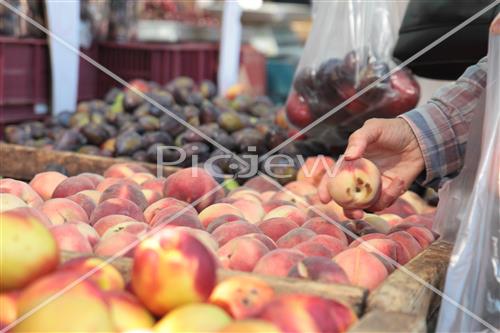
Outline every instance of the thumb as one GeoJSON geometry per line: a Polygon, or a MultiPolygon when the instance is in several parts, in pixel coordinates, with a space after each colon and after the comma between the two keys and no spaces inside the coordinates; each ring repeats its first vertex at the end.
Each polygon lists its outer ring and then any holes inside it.
{"type": "Polygon", "coordinates": [[[376,141],[380,134],[380,127],[376,123],[376,121],[367,121],[361,128],[357,130],[350,136],[348,141],[348,145],[344,154],[344,158],[347,160],[353,160],[358,159],[362,157],[368,145],[376,141]]]}

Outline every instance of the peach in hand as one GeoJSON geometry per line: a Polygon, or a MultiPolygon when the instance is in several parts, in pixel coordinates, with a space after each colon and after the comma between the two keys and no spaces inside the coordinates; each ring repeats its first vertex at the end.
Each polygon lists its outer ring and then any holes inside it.
{"type": "Polygon", "coordinates": [[[216,263],[212,254],[198,239],[186,232],[179,231],[174,228],[164,228],[140,243],[135,250],[132,274],[132,286],[135,293],[144,305],[152,312],[157,315],[162,315],[181,305],[189,303],[206,301],[214,288],[216,280],[216,263]]]}
{"type": "Polygon", "coordinates": [[[366,159],[362,158],[351,161],[343,161],[336,175],[328,181],[327,185],[329,193],[334,201],[344,208],[349,209],[364,209],[373,205],[379,199],[381,188],[381,175],[377,166],[372,162],[366,159]]]}

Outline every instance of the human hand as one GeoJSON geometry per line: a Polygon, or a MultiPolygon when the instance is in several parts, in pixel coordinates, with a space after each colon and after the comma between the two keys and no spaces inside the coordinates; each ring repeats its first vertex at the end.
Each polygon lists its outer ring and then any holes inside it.
{"type": "MultiPolygon", "coordinates": [[[[411,128],[405,120],[400,118],[392,119],[371,119],[365,122],[363,126],[351,135],[344,156],[345,161],[354,160],[364,157],[375,163],[381,172],[382,182],[382,189],[379,200],[366,210],[373,211],[379,211],[391,205],[411,184],[414,180],[424,169],[424,160],[416,138],[411,128]]],[[[319,195],[322,202],[327,203],[332,200],[326,185],[329,179],[327,172],[319,185],[319,195]]],[[[363,210],[350,210],[344,209],[344,213],[348,218],[361,219],[363,215],[363,210]]]]}

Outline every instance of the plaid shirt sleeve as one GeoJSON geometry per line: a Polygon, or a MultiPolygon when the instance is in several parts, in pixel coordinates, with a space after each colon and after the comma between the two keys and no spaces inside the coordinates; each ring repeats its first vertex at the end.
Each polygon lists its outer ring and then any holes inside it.
{"type": "Polygon", "coordinates": [[[475,108],[486,85],[487,63],[486,56],[476,64],[468,68],[457,81],[438,90],[434,97],[425,104],[400,116],[409,123],[417,139],[424,158],[425,170],[423,174],[418,177],[417,181],[423,185],[436,186],[447,176],[451,176],[457,173],[462,167],[470,125],[475,108]]]}

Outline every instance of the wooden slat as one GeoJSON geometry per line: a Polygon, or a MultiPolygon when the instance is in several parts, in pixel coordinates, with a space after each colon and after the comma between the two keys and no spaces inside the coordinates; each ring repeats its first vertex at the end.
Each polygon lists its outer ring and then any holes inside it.
{"type": "Polygon", "coordinates": [[[443,241],[437,241],[404,266],[413,276],[399,269],[394,272],[372,293],[368,296],[366,312],[378,311],[403,313],[426,318],[429,311],[435,293],[420,281],[422,281],[436,288],[442,288],[453,245],[443,241]]]}
{"type": "MultiPolygon", "coordinates": [[[[30,147],[10,144],[0,143],[0,176],[22,180],[30,180],[38,173],[45,171],[49,165],[59,165],[64,167],[70,176],[76,175],[85,172],[91,172],[101,174],[109,167],[114,164],[121,162],[132,162],[130,160],[89,155],[72,152],[46,150],[30,147]]],[[[156,175],[157,171],[157,164],[134,162],[142,165],[156,175]]],[[[180,169],[166,165],[163,169],[163,176],[167,176],[180,169]]]]}
{"type": "MultiPolygon", "coordinates": [[[[230,277],[237,276],[252,276],[260,278],[271,286],[276,292],[281,294],[288,293],[298,293],[321,296],[327,298],[339,300],[351,306],[354,311],[359,315],[361,315],[363,307],[368,291],[362,288],[352,286],[336,284],[326,284],[305,280],[286,278],[279,278],[229,270],[218,269],[218,280],[221,281],[230,277]]],[[[122,273],[126,281],[130,280],[132,261],[130,258],[118,258],[110,263],[122,273]]],[[[80,254],[68,252],[62,252],[62,262],[81,256],[80,254]]]]}
{"type": "Polygon", "coordinates": [[[394,312],[388,312],[379,310],[375,310],[368,313],[349,329],[348,333],[384,333],[388,332],[409,333],[421,333],[426,332],[426,321],[424,316],[418,316],[394,312]]]}

